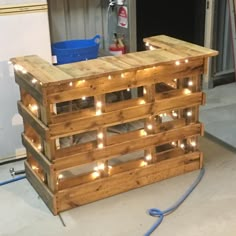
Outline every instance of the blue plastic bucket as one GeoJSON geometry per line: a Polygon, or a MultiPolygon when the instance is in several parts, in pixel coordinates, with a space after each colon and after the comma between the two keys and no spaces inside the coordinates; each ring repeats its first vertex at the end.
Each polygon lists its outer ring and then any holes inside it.
{"type": "Polygon", "coordinates": [[[98,54],[100,42],[100,35],[96,35],[95,37],[91,39],[75,40],[63,41],[52,44],[52,52],[53,56],[56,56],[58,65],[63,64],[81,61],[98,58],[98,54]]]}

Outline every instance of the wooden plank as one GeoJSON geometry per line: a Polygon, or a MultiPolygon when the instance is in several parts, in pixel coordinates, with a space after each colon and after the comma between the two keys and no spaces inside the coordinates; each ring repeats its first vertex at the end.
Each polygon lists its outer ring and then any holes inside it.
{"type": "Polygon", "coordinates": [[[24,121],[31,125],[35,130],[43,139],[48,140],[49,134],[49,129],[38,119],[32,114],[31,113],[19,100],[17,104],[18,106],[18,110],[21,116],[23,117],[24,121]]]}
{"type": "Polygon", "coordinates": [[[51,169],[52,171],[51,164],[43,154],[39,151],[37,149],[34,145],[26,135],[22,134],[22,142],[25,147],[26,148],[28,152],[30,152],[34,159],[36,160],[46,173],[50,173],[51,169]]]}
{"type": "Polygon", "coordinates": [[[41,92],[38,88],[31,83],[31,80],[24,78],[26,77],[25,75],[21,73],[15,72],[15,79],[16,83],[20,86],[21,90],[23,88],[25,91],[26,92],[32,96],[35,100],[41,104],[45,103],[44,102],[41,92]]]}
{"type": "Polygon", "coordinates": [[[61,85],[47,88],[48,103],[57,103],[77,99],[79,98],[93,96],[127,89],[128,88],[136,88],[142,86],[163,82],[167,83],[172,81],[175,78],[183,78],[189,76],[199,75],[203,73],[203,59],[199,59],[189,62],[188,64],[184,64],[180,66],[173,66],[173,63],[169,63],[163,64],[157,67],[150,67],[149,69],[136,71],[136,73],[128,73],[123,71],[115,75],[110,74],[107,76],[98,76],[92,79],[81,82],[81,79],[76,81],[72,85],[69,83],[64,83],[61,85]],[[122,80],[122,73],[125,76],[122,80]]]}
{"type": "Polygon", "coordinates": [[[142,137],[139,137],[135,140],[131,140],[104,147],[103,149],[95,149],[88,152],[84,152],[75,154],[67,157],[53,160],[55,164],[54,166],[56,171],[65,170],[72,167],[89,163],[100,160],[105,160],[111,159],[115,156],[124,155],[128,153],[131,153],[135,151],[142,150],[150,146],[159,145],[172,142],[176,140],[183,139],[186,137],[200,135],[202,130],[202,124],[191,124],[191,125],[172,130],[165,132],[161,132],[157,134],[154,134],[142,137]]]}
{"type": "MultiPolygon", "coordinates": [[[[172,163],[174,158],[178,158],[178,163],[180,159],[185,161],[185,163],[188,162],[195,160],[200,159],[201,153],[199,152],[184,154],[183,150],[178,149],[178,151],[177,148],[175,150],[171,150],[164,153],[164,156],[161,152],[159,155],[158,162],[161,163],[164,161],[172,159],[172,163]]],[[[94,172],[91,172],[86,174],[77,176],[73,176],[68,178],[64,178],[60,180],[59,185],[59,190],[81,185],[89,182],[93,182],[99,179],[99,177],[94,178],[94,172]]],[[[140,157],[140,159],[136,160],[128,161],[118,165],[112,166],[112,168],[109,172],[110,177],[111,176],[124,172],[140,168],[143,168],[144,164],[144,157],[140,157]]]]}
{"type": "Polygon", "coordinates": [[[47,86],[52,83],[56,81],[59,83],[62,81],[69,81],[74,78],[59,69],[55,66],[52,65],[46,61],[37,56],[33,55],[28,56],[15,58],[12,58],[10,61],[15,65],[19,65],[23,67],[32,77],[36,78],[39,82],[40,83],[42,83],[42,87],[47,86]]]}
{"type": "MultiPolygon", "coordinates": [[[[181,96],[175,97],[174,95],[172,98],[170,93],[167,93],[166,97],[170,97],[171,98],[160,99],[159,100],[157,96],[157,101],[153,103],[148,103],[143,105],[139,105],[122,109],[123,110],[117,110],[112,104],[114,111],[104,113],[98,116],[94,115],[90,117],[80,118],[80,120],[75,112],[74,115],[74,120],[68,120],[65,114],[65,121],[57,124],[53,124],[49,125],[49,130],[51,138],[54,138],[66,136],[73,134],[80,133],[91,130],[95,130],[97,126],[101,126],[105,127],[112,126],[117,124],[124,123],[148,117],[151,113],[154,115],[170,110],[181,108],[188,107],[195,105],[200,105],[202,102],[202,93],[198,92],[187,95],[182,94],[181,96]]],[[[105,108],[109,111],[109,105],[105,108]]]]}
{"type": "Polygon", "coordinates": [[[149,165],[145,167],[129,171],[112,176],[108,178],[99,179],[99,180],[92,183],[89,183],[69,189],[64,190],[57,192],[57,200],[58,212],[63,211],[69,209],[73,207],[79,206],[101,199],[123,192],[149,184],[154,183],[161,180],[175,176],[185,173],[194,169],[199,169],[199,159],[189,164],[184,164],[184,159],[182,156],[181,159],[175,159],[170,161],[166,161],[162,164],[158,163],[149,165]],[[188,167],[191,166],[191,168],[188,167]]]}
{"type": "Polygon", "coordinates": [[[48,207],[54,215],[58,214],[58,212],[56,207],[56,203],[55,194],[54,196],[42,181],[33,171],[27,162],[25,162],[25,168],[27,180],[28,180],[48,207]]]}
{"type": "Polygon", "coordinates": [[[184,41],[174,38],[164,35],[158,35],[160,36],[155,36],[147,38],[143,40],[146,44],[148,42],[149,44],[163,49],[169,52],[170,52],[174,53],[178,55],[180,54],[184,55],[185,53],[185,57],[191,58],[192,57],[209,57],[218,55],[218,52],[214,50],[199,46],[199,45],[194,44],[184,41]]]}

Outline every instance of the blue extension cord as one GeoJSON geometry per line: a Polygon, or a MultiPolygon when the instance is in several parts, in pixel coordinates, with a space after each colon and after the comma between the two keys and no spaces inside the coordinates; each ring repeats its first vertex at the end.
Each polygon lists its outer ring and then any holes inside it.
{"type": "Polygon", "coordinates": [[[24,176],[20,176],[6,181],[0,182],[0,186],[1,186],[11,183],[21,180],[26,178],[26,175],[22,175],[24,176]]]}
{"type": "Polygon", "coordinates": [[[192,184],[189,188],[179,200],[169,208],[163,211],[155,208],[149,209],[148,214],[154,217],[158,217],[157,221],[156,221],[150,229],[146,232],[144,236],[150,236],[155,230],[162,222],[165,216],[174,212],[187,198],[201,181],[205,173],[205,169],[203,168],[202,168],[197,178],[192,184]]]}

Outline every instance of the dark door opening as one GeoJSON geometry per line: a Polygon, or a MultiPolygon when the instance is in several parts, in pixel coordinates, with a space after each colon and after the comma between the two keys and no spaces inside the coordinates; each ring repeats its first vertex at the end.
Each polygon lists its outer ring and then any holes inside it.
{"type": "Polygon", "coordinates": [[[143,38],[152,36],[157,35],[163,34],[197,44],[204,45],[205,12],[205,8],[206,0],[180,0],[176,1],[170,0],[164,0],[160,1],[156,0],[151,0],[145,1],[141,0],[137,0],[136,3],[137,7],[136,11],[137,15],[137,47],[138,51],[144,50],[143,38]]]}

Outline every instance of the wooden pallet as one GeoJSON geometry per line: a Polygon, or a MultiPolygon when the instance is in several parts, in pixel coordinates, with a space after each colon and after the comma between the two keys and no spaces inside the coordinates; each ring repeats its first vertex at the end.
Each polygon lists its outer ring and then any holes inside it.
{"type": "Polygon", "coordinates": [[[10,59],[15,69],[16,81],[20,88],[21,99],[18,103],[18,109],[23,118],[24,124],[24,131],[22,135],[22,141],[27,151],[27,160],[25,164],[27,178],[45,202],[54,215],[62,211],[168,178],[201,168],[203,161],[202,154],[199,150],[198,139],[199,135],[203,135],[203,126],[199,121],[199,106],[205,104],[205,95],[201,90],[201,75],[207,71],[207,58],[217,55],[215,51],[165,36],[156,36],[144,40],[150,50],[128,54],[116,57],[105,57],[93,60],[57,66],[53,66],[36,56],[28,56],[10,59]]]}

